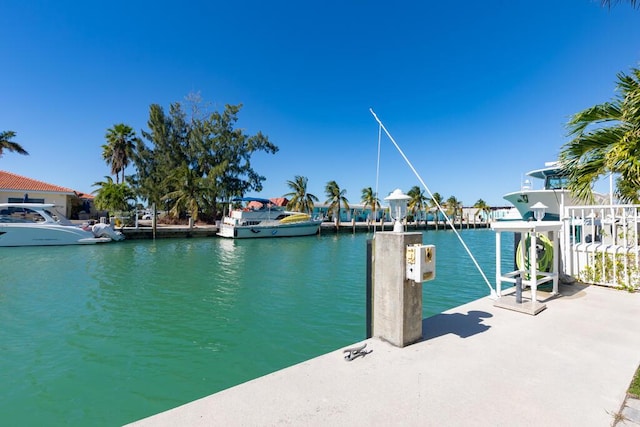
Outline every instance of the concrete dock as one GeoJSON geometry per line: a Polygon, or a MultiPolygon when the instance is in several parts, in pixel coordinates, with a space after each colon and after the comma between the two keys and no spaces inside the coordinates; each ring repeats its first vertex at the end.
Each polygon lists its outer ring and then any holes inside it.
{"type": "Polygon", "coordinates": [[[134,423],[133,426],[327,426],[573,426],[640,426],[640,419],[633,420],[634,413],[640,414],[640,406],[625,408],[627,389],[640,362],[640,295],[602,287],[574,284],[561,286],[560,295],[554,297],[539,291],[537,297],[547,304],[547,309],[535,316],[495,307],[489,298],[480,299],[424,320],[422,341],[404,348],[398,348],[376,338],[363,341],[372,352],[347,362],[341,349],[134,423]],[[623,409],[630,419],[622,422],[616,417],[623,409]]]}

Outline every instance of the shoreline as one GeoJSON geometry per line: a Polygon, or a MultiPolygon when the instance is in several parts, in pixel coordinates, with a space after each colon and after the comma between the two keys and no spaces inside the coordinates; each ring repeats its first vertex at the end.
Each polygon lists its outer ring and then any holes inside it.
{"type": "MultiPolygon", "coordinates": [[[[159,225],[156,227],[155,238],[191,238],[214,237],[218,238],[216,225],[194,225],[192,228],[187,225],[159,225]]],[[[383,231],[391,231],[393,228],[393,222],[386,222],[381,226],[379,222],[374,225],[363,222],[356,222],[340,223],[338,228],[334,222],[323,222],[319,230],[319,234],[334,233],[342,234],[347,233],[383,231]]],[[[154,238],[152,226],[143,223],[137,227],[115,227],[116,230],[122,232],[127,240],[150,239],[154,238]]],[[[449,229],[448,223],[440,222],[439,223],[417,224],[408,224],[405,231],[435,231],[449,229]]],[[[486,229],[490,228],[490,223],[455,223],[456,230],[467,229],[486,229]]]]}

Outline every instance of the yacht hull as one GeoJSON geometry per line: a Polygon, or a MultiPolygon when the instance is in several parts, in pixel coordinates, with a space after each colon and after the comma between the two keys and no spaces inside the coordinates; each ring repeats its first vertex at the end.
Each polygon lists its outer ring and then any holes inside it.
{"type": "Polygon", "coordinates": [[[560,219],[560,213],[561,205],[569,205],[576,204],[577,201],[571,196],[569,191],[564,189],[558,189],[554,190],[525,190],[509,193],[503,196],[503,198],[513,204],[521,215],[523,220],[527,220],[534,217],[530,207],[539,202],[547,206],[544,220],[549,221],[556,221],[560,219]]]}
{"type": "Polygon", "coordinates": [[[78,227],[51,224],[33,225],[26,226],[21,224],[4,224],[0,223],[0,247],[35,246],[53,246],[62,245],[93,244],[97,243],[110,242],[112,239],[102,237],[98,238],[94,236],[92,232],[86,231],[78,227]]]}
{"type": "Polygon", "coordinates": [[[311,221],[292,223],[260,224],[256,225],[237,225],[221,224],[220,229],[217,235],[223,237],[240,239],[251,238],[263,238],[286,237],[307,236],[317,234],[322,221],[318,220],[311,220],[311,221]]]}

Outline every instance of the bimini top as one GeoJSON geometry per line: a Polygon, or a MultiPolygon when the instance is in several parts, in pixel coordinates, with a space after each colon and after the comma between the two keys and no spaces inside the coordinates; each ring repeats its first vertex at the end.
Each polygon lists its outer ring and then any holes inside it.
{"type": "Polygon", "coordinates": [[[527,173],[526,175],[543,180],[547,178],[552,176],[556,177],[560,177],[564,176],[562,172],[562,168],[559,162],[550,162],[545,164],[546,166],[545,168],[534,170],[527,173]]]}
{"type": "Polygon", "coordinates": [[[235,202],[258,202],[264,204],[274,204],[271,200],[253,197],[237,197],[233,199],[230,201],[235,202]]]}

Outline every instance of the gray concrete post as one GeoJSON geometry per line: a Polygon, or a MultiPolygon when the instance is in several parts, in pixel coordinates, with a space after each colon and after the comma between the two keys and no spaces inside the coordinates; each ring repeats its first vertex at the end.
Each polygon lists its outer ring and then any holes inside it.
{"type": "Polygon", "coordinates": [[[422,244],[422,233],[418,232],[407,233],[379,232],[374,235],[373,290],[373,336],[383,339],[398,347],[403,347],[419,341],[422,336],[422,283],[406,279],[406,249],[409,244],[422,244]]]}

